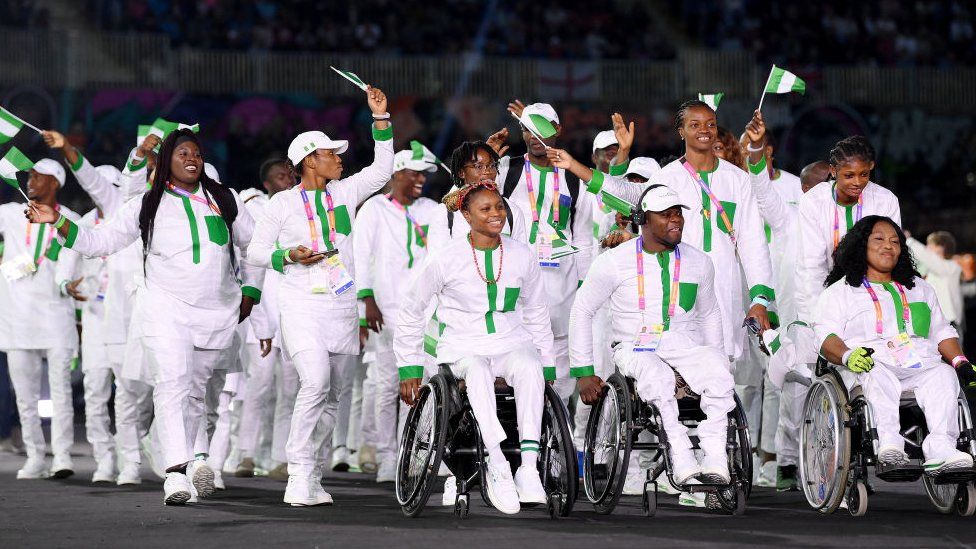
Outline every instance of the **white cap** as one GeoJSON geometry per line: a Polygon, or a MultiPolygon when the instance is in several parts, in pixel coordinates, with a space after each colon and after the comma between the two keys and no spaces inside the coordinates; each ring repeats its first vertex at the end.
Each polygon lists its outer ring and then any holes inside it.
{"type": "Polygon", "coordinates": [[[626,171],[626,175],[635,174],[650,180],[653,174],[660,170],[661,168],[658,162],[652,158],[648,157],[638,157],[631,160],[626,171]]]}
{"type": "Polygon", "coordinates": [[[119,181],[122,175],[121,171],[113,165],[99,165],[95,169],[98,174],[103,178],[111,182],[114,186],[119,187],[119,181]]]}
{"type": "Polygon", "coordinates": [[[612,130],[606,130],[598,133],[594,139],[593,143],[592,152],[609,147],[609,146],[618,144],[615,134],[612,130]]]}
{"type": "Polygon", "coordinates": [[[343,154],[348,148],[348,141],[344,140],[332,140],[321,131],[308,131],[300,134],[294,138],[288,148],[287,155],[289,159],[296,167],[301,163],[304,158],[316,150],[321,149],[335,150],[336,154],[343,154]]]}
{"type": "Polygon", "coordinates": [[[265,192],[259,189],[251,187],[240,191],[239,196],[242,203],[247,202],[253,199],[261,200],[259,197],[267,198],[265,192]]]}
{"type": "Polygon", "coordinates": [[[649,212],[661,212],[666,210],[675,206],[680,206],[685,209],[689,209],[686,205],[682,204],[677,193],[669,187],[663,185],[654,188],[644,193],[640,206],[642,211],[649,212]]]}
{"type": "Polygon", "coordinates": [[[559,118],[554,109],[551,105],[544,103],[534,103],[525,107],[519,120],[523,125],[532,127],[543,138],[548,138],[554,136],[556,131],[552,124],[559,124],[559,118]]]}
{"type": "Polygon", "coordinates": [[[59,183],[60,188],[65,185],[65,171],[61,164],[52,159],[45,158],[34,164],[33,169],[34,170],[39,173],[55,177],[59,183]]]}
{"type": "Polygon", "coordinates": [[[204,173],[212,180],[222,185],[219,174],[216,168],[212,164],[204,162],[204,173]]]}
{"type": "Polygon", "coordinates": [[[404,169],[408,169],[420,172],[433,172],[437,170],[437,166],[424,160],[414,160],[412,150],[404,150],[396,153],[394,158],[393,169],[394,173],[404,169]]]}

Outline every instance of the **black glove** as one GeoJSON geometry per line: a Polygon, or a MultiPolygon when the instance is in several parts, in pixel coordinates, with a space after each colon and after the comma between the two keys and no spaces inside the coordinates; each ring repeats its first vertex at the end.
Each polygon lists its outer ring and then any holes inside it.
{"type": "Polygon", "coordinates": [[[955,370],[962,386],[966,388],[976,388],[976,368],[969,361],[964,361],[959,363],[955,370]]]}

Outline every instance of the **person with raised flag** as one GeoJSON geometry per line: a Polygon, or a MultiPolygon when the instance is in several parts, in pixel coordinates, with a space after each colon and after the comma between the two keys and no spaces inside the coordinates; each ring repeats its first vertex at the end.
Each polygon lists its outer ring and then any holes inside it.
{"type": "Polygon", "coordinates": [[[593,331],[597,312],[604,303],[610,303],[611,336],[600,344],[612,348],[614,363],[621,373],[635,379],[638,397],[657,406],[670,442],[672,476],[678,485],[697,477],[703,482],[727,483],[730,479],[726,454],[726,416],[734,407],[732,374],[728,371],[724,347],[722,319],[715,292],[715,269],[707,254],[683,242],[684,213],[687,209],[676,192],[664,185],[652,184],[639,197],[634,222],[640,226],[640,237],[597,256],[576,296],[570,319],[570,350],[573,376],[577,378],[580,398],[590,406],[599,400],[604,382],[594,369],[593,331]],[[701,395],[701,406],[707,417],[697,428],[703,455],[701,463],[697,460],[685,426],[679,422],[675,388],[675,373],[684,379],[693,391],[701,395]]]}
{"type": "MultiPolygon", "coordinates": [[[[58,264],[63,262],[67,278],[76,282],[78,256],[55,239],[55,229],[49,220],[24,219],[25,203],[0,204],[0,229],[4,242],[1,284],[6,287],[0,294],[0,310],[9,320],[9,333],[5,334],[7,360],[20,418],[27,460],[17,474],[17,479],[64,478],[74,475],[74,467],[70,452],[74,437],[72,395],[70,380],[71,364],[78,350],[78,336],[75,325],[74,301],[66,294],[60,291],[56,274],[58,264]],[[53,461],[49,468],[45,459],[46,446],[38,409],[41,392],[44,359],[47,363],[47,372],[53,411],[51,422],[51,446],[53,461]]],[[[77,214],[58,202],[58,193],[65,183],[65,170],[56,160],[45,158],[29,166],[28,195],[32,202],[71,220],[78,220],[77,214]]]]}
{"type": "Polygon", "coordinates": [[[258,223],[247,258],[257,267],[271,268],[283,274],[279,294],[279,302],[283,350],[293,361],[299,375],[300,385],[286,447],[289,477],[283,501],[294,506],[331,504],[332,498],[321,486],[316,441],[331,440],[336,421],[340,383],[359,351],[358,317],[351,234],[357,207],[389,181],[393,173],[392,127],[385,94],[378,88],[368,87],[365,93],[373,119],[374,157],[372,164],[357,174],[341,179],[343,168],[340,155],[348,149],[348,141],[331,139],[318,130],[301,133],[289,144],[288,157],[300,175],[300,183],[291,189],[277,193],[270,201],[258,223]]]}
{"type": "MultiPolygon", "coordinates": [[[[593,249],[592,212],[596,209],[593,196],[580,192],[580,179],[562,167],[556,167],[547,152],[563,132],[557,114],[551,105],[544,103],[525,105],[518,99],[508,105],[508,110],[519,122],[526,153],[520,156],[505,156],[499,161],[497,178],[502,196],[510,199],[511,206],[520,212],[529,225],[525,242],[536,251],[548,297],[552,328],[555,339],[553,364],[546,374],[547,380],[552,380],[557,393],[567,402],[573,392],[573,382],[569,372],[568,341],[568,318],[574,295],[589,266],[593,249]]],[[[490,137],[489,143],[499,147],[508,136],[507,127],[490,137]]]]}
{"type": "Polygon", "coordinates": [[[364,303],[366,328],[376,334],[374,349],[377,359],[367,372],[374,386],[374,410],[365,412],[374,414],[376,453],[378,463],[377,482],[394,482],[396,474],[398,377],[393,348],[393,335],[396,329],[397,313],[404,290],[428,252],[428,231],[432,219],[438,212],[437,203],[421,196],[426,172],[436,171],[436,165],[422,158],[416,159],[411,150],[397,152],[394,158],[394,171],[388,193],[375,196],[365,202],[358,213],[353,230],[353,250],[356,258],[358,298],[364,303]]]}
{"type": "Polygon", "coordinates": [[[208,496],[213,490],[213,473],[204,461],[194,461],[193,447],[204,412],[205,387],[222,352],[231,346],[238,322],[247,316],[259,297],[263,271],[242,264],[243,287],[237,276],[238,261],[232,243],[244,250],[252,237],[253,221],[234,194],[206,176],[198,138],[188,129],[172,132],[163,143],[151,187],[140,200],[130,200],[113,216],[93,229],[82,228],[47,204],[31,201],[29,215],[33,222],[54,223],[59,244],[90,257],[114,254],[142,237],[144,281],[137,290],[130,334],[137,341],[153,383],[155,424],[165,469],[164,505],[185,504],[195,495],[208,496]]]}
{"type": "Polygon", "coordinates": [[[435,351],[439,362],[450,364],[453,375],[465,380],[468,399],[483,440],[487,456],[485,467],[486,491],[491,504],[505,515],[519,513],[521,503],[544,504],[546,497],[537,468],[545,383],[543,371],[552,361],[553,339],[546,294],[536,252],[531,247],[501,234],[506,214],[504,203],[494,183],[478,183],[449,194],[443,199],[448,208],[464,216],[470,229],[466,239],[455,239],[446,247],[431,253],[413,276],[400,303],[394,345],[400,381],[400,396],[407,405],[412,406],[420,389],[425,367],[424,330],[429,318],[429,303],[438,301],[437,316],[447,325],[435,351]],[[495,378],[501,376],[514,391],[518,429],[521,445],[521,464],[514,477],[500,446],[507,436],[496,415],[495,378]]]}

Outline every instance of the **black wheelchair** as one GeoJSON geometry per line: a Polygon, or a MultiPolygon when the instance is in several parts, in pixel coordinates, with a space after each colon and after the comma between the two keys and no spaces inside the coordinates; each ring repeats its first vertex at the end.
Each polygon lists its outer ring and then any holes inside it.
{"type": "MultiPolygon", "coordinates": [[[[858,385],[849,392],[837,367],[820,357],[816,366],[816,376],[805,399],[800,437],[800,481],[808,503],[823,514],[833,513],[845,500],[849,511],[853,516],[862,516],[867,512],[869,489],[867,483],[869,468],[873,466],[878,479],[890,482],[911,482],[923,478],[924,488],[933,505],[942,513],[970,516],[976,512],[976,470],[971,469],[947,471],[935,477],[923,473],[922,442],[927,434],[924,414],[911,393],[902,393],[900,405],[901,436],[907,441],[905,448],[910,460],[909,464],[893,467],[877,462],[878,440],[872,408],[858,385]]],[[[960,432],[957,449],[976,456],[972,416],[964,393],[960,391],[958,397],[960,432]]]]}
{"type": "MultiPolygon", "coordinates": [[[[729,412],[726,449],[731,481],[727,484],[676,484],[673,478],[668,439],[657,408],[637,397],[633,378],[624,377],[619,371],[608,378],[604,392],[599,401],[593,406],[586,432],[583,452],[584,486],[586,495],[599,514],[610,514],[617,505],[622,492],[632,451],[651,451],[655,465],[647,472],[642,498],[642,510],[645,516],[654,516],[657,508],[657,482],[662,473],[666,473],[668,482],[676,489],[686,492],[705,493],[708,507],[722,509],[733,515],[744,514],[752,482],[752,450],[744,408],[736,395],[734,409],[729,412]],[[655,442],[639,442],[638,437],[645,430],[653,436],[655,442]]],[[[686,426],[693,427],[706,418],[699,405],[699,399],[676,372],[676,379],[679,419],[686,426]]],[[[697,449],[698,443],[697,436],[692,434],[691,439],[697,449]]]]}
{"type": "MultiPolygon", "coordinates": [[[[457,491],[454,513],[457,518],[464,518],[469,512],[469,489],[480,486],[483,500],[491,507],[487,494],[484,468],[485,451],[478,426],[466,396],[463,380],[456,380],[448,365],[440,365],[440,372],[423,385],[415,404],[408,414],[398,453],[396,481],[397,499],[405,516],[416,517],[422,513],[437,481],[442,460],[456,477],[457,491]]],[[[555,390],[547,384],[545,388],[538,464],[539,472],[547,497],[547,511],[552,518],[569,516],[578,493],[578,468],[568,413],[555,390]]],[[[516,410],[513,389],[498,378],[495,386],[498,417],[508,436],[502,444],[502,450],[514,471],[520,464],[520,441],[517,430],[516,410]]]]}

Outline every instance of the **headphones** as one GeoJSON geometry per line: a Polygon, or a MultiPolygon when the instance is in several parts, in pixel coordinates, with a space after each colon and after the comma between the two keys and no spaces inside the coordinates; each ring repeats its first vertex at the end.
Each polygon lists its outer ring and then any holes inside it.
{"type": "Polygon", "coordinates": [[[631,214],[630,219],[632,231],[635,234],[639,234],[639,228],[646,222],[646,213],[642,208],[643,199],[650,190],[661,187],[667,186],[663,184],[652,184],[643,190],[631,214]]]}

